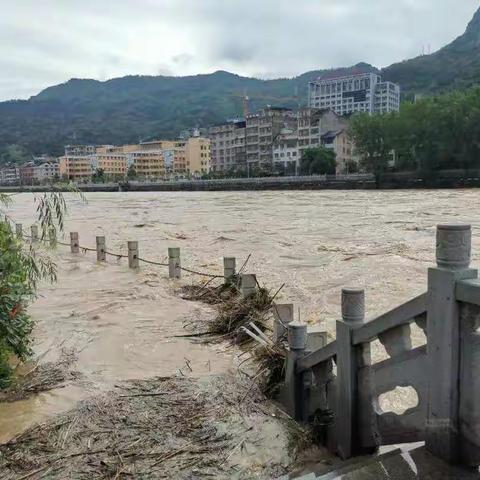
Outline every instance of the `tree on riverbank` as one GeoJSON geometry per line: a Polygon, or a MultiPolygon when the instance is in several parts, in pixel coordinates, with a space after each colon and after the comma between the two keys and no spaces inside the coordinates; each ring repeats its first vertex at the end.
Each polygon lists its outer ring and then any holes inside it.
{"type": "Polygon", "coordinates": [[[412,103],[404,102],[399,113],[369,115],[360,113],[351,118],[350,134],[356,146],[357,153],[361,156],[363,167],[366,171],[378,174],[390,169],[396,171],[418,171],[426,175],[433,174],[436,170],[455,169],[480,168],[480,87],[475,87],[465,91],[457,91],[435,97],[424,98],[412,103]]]}
{"type": "Polygon", "coordinates": [[[310,148],[305,150],[301,158],[300,166],[300,170],[303,175],[312,175],[317,174],[321,175],[326,174],[335,174],[336,164],[334,152],[324,147],[319,147],[317,148],[310,148]]]}
{"type": "MultiPolygon", "coordinates": [[[[7,207],[13,203],[10,195],[0,194],[0,273],[0,389],[5,388],[9,384],[12,371],[10,362],[13,356],[24,361],[31,353],[31,334],[33,327],[33,322],[27,311],[28,304],[35,298],[39,280],[46,280],[52,282],[56,281],[56,266],[47,254],[17,238],[11,227],[11,220],[6,214],[7,207]]],[[[57,232],[63,230],[63,223],[66,213],[66,205],[63,195],[57,191],[40,195],[35,197],[41,240],[46,239],[50,228],[57,232]]]]}

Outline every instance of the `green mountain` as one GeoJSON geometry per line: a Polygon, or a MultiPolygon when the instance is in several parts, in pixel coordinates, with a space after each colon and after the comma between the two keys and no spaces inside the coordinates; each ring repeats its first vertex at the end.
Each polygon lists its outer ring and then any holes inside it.
{"type": "Polygon", "coordinates": [[[431,55],[425,55],[399,63],[394,64],[384,69],[382,73],[385,78],[400,84],[404,93],[408,95],[416,93],[434,93],[447,90],[466,88],[479,83],[480,79],[480,8],[466,28],[465,33],[446,46],[431,55]]]}
{"type": "Polygon", "coordinates": [[[177,137],[181,130],[198,126],[206,126],[224,121],[228,117],[242,116],[244,94],[249,96],[249,109],[253,111],[268,104],[295,107],[306,102],[308,82],[325,73],[344,73],[378,71],[369,64],[359,64],[353,67],[330,70],[312,71],[291,79],[263,80],[243,77],[223,71],[218,71],[212,74],[181,77],[151,76],[129,76],[101,82],[93,80],[73,79],[63,84],[48,88],[26,101],[12,101],[0,103],[0,147],[11,144],[19,144],[34,152],[62,153],[63,145],[77,143],[116,144],[135,142],[154,137],[177,137]]]}
{"type": "MultiPolygon", "coordinates": [[[[181,77],[153,76],[128,76],[103,82],[83,79],[73,79],[63,84],[48,88],[28,100],[0,102],[0,163],[13,157],[8,152],[20,152],[19,147],[7,148],[12,145],[24,147],[30,152],[60,154],[64,145],[76,143],[116,144],[135,142],[156,137],[176,137],[181,130],[198,126],[208,126],[242,114],[244,94],[249,95],[251,112],[267,104],[295,107],[306,104],[308,82],[326,73],[339,74],[379,71],[369,64],[361,63],[349,68],[311,71],[290,79],[262,80],[244,77],[223,71],[218,71],[212,74],[181,77]]],[[[470,86],[480,81],[480,9],[475,15],[464,34],[437,52],[390,66],[382,71],[385,78],[399,83],[407,97],[415,93],[429,93],[470,86]]]]}

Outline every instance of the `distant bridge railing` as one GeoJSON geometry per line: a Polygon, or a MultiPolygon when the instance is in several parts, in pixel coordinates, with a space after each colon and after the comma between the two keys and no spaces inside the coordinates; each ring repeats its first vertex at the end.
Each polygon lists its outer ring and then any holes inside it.
{"type": "Polygon", "coordinates": [[[436,257],[438,265],[428,270],[428,291],[369,322],[364,321],[364,291],[359,289],[342,289],[342,319],[337,321],[335,341],[313,351],[307,351],[308,334],[306,325],[287,320],[289,351],[287,359],[283,401],[292,416],[301,421],[311,421],[316,418],[332,418],[331,422],[325,422],[325,445],[344,458],[374,450],[379,446],[418,441],[425,441],[428,449],[434,454],[451,463],[461,463],[468,466],[480,466],[480,284],[476,270],[469,268],[471,253],[471,227],[467,225],[438,225],[437,230],[436,257]],[[380,405],[380,395],[395,391],[396,387],[409,387],[414,389],[418,397],[418,404],[407,409],[401,414],[383,411],[380,405]],[[371,361],[371,342],[379,340],[389,357],[377,363],[371,361]],[[412,349],[411,324],[416,324],[425,334],[427,344],[412,349]]]}

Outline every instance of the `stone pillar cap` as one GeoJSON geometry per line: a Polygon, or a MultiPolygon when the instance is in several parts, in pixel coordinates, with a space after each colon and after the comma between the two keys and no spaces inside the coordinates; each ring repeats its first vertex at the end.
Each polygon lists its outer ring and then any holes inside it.
{"type": "Polygon", "coordinates": [[[471,229],[471,225],[469,224],[455,224],[451,223],[453,224],[439,224],[438,223],[437,228],[441,230],[449,230],[456,231],[467,230],[471,229]]]}

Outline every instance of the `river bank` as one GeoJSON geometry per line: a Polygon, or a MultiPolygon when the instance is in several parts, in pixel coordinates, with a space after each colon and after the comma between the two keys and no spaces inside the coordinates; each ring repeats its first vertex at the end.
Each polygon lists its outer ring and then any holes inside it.
{"type": "Polygon", "coordinates": [[[152,479],[163,478],[271,479],[280,476],[314,454],[317,463],[322,459],[329,464],[337,461],[322,449],[313,448],[310,435],[259,393],[245,377],[222,375],[191,379],[184,377],[159,377],[147,380],[124,382],[116,386],[115,391],[82,402],[72,411],[30,429],[0,447],[0,469],[2,479],[41,478],[47,474],[50,479],[133,478],[152,479]]]}
{"type": "MultiPolygon", "coordinates": [[[[287,177],[244,178],[207,180],[177,180],[157,182],[147,181],[133,181],[105,183],[95,183],[79,184],[79,189],[85,192],[164,192],[187,191],[197,192],[206,191],[212,192],[219,191],[250,191],[331,190],[346,190],[441,189],[480,188],[480,170],[449,170],[436,172],[427,176],[422,176],[415,172],[388,173],[377,176],[368,174],[305,176],[287,177]]],[[[39,192],[49,187],[41,186],[0,186],[0,192],[39,192]]],[[[58,189],[68,191],[67,187],[59,185],[58,189]]]]}

